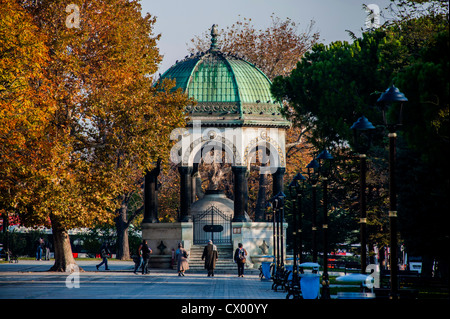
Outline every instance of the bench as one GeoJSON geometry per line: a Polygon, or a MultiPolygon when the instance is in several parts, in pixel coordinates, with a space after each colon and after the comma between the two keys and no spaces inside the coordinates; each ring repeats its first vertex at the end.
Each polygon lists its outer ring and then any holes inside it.
{"type": "Polygon", "coordinates": [[[292,271],[288,271],[283,268],[278,268],[280,269],[277,269],[274,276],[273,275],[273,280],[272,289],[276,291],[278,291],[278,287],[282,287],[282,288],[285,292],[286,288],[286,286],[288,282],[288,278],[291,272],[292,271]]]}
{"type": "Polygon", "coordinates": [[[295,299],[300,299],[301,296],[300,279],[298,276],[297,280],[294,280],[294,277],[291,281],[290,279],[286,285],[286,290],[287,292],[286,299],[295,299]]]}

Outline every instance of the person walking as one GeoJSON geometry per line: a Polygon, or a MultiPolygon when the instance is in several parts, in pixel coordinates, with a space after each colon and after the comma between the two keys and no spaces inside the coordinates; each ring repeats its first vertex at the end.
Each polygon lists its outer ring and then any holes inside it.
{"type": "Polygon", "coordinates": [[[134,275],[135,274],[137,274],[137,270],[141,267],[143,267],[143,263],[144,263],[142,255],[142,244],[138,247],[137,252],[138,250],[138,255],[139,261],[135,261],[134,275]]]}
{"type": "Polygon", "coordinates": [[[36,260],[40,261],[42,260],[43,248],[45,246],[44,244],[44,240],[41,236],[37,241],[36,259],[36,260]]]}
{"type": "Polygon", "coordinates": [[[185,271],[189,269],[188,257],[188,253],[187,252],[183,247],[182,243],[178,243],[178,248],[175,255],[176,257],[177,262],[177,266],[178,276],[185,276],[184,273],[185,271]]]}
{"type": "Polygon", "coordinates": [[[107,242],[104,242],[101,247],[100,249],[100,253],[102,260],[102,261],[100,264],[96,265],[97,270],[98,270],[100,266],[105,265],[105,270],[109,270],[108,265],[107,259],[110,253],[109,247],[107,242]]]}
{"type": "MultiPolygon", "coordinates": [[[[141,259],[141,263],[140,264],[142,267],[142,275],[147,274],[149,273],[148,269],[148,265],[150,257],[151,252],[152,254],[152,249],[148,246],[147,241],[144,239],[139,247],[138,252],[141,259]]],[[[136,269],[135,267],[135,272],[139,267],[139,265],[136,269]]]]}
{"type": "Polygon", "coordinates": [[[202,260],[205,260],[205,267],[208,271],[208,277],[212,276],[213,278],[214,274],[214,271],[216,263],[218,259],[218,253],[216,245],[213,244],[212,240],[209,240],[208,244],[204,249],[202,256],[202,260]]]}
{"type": "Polygon", "coordinates": [[[234,259],[237,264],[238,268],[238,277],[244,277],[244,269],[246,261],[247,255],[248,255],[246,250],[243,247],[242,243],[239,243],[238,246],[239,247],[235,250],[234,259]]]}
{"type": "Polygon", "coordinates": [[[50,260],[50,254],[51,244],[49,240],[47,239],[45,242],[45,260],[50,260]]]}

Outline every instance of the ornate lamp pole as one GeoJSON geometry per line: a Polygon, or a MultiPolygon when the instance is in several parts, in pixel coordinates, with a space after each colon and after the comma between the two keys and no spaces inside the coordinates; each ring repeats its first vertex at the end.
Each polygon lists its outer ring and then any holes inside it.
{"type": "Polygon", "coordinates": [[[273,249],[274,255],[275,271],[273,272],[277,273],[278,271],[279,266],[280,262],[279,257],[279,245],[277,224],[278,212],[277,213],[278,207],[278,201],[275,197],[271,199],[273,212],[272,222],[273,232],[273,249]]]}
{"type": "Polygon", "coordinates": [[[301,202],[301,198],[303,191],[303,186],[306,179],[301,173],[297,173],[294,177],[289,186],[291,197],[293,200],[293,205],[292,209],[293,217],[293,237],[294,243],[293,248],[294,252],[293,253],[294,257],[293,266],[293,282],[298,282],[297,256],[301,264],[302,248],[302,221],[301,202]],[[297,225],[297,216],[300,222],[297,225]],[[299,239],[299,242],[296,240],[299,239]]]}
{"type": "Polygon", "coordinates": [[[279,234],[278,236],[280,240],[279,248],[280,252],[281,263],[280,264],[281,269],[285,268],[284,267],[284,232],[283,228],[284,220],[284,203],[286,195],[281,191],[275,196],[277,197],[278,211],[278,228],[279,234]]]}
{"type": "Polygon", "coordinates": [[[284,213],[284,200],[286,195],[281,191],[270,200],[273,204],[272,203],[273,209],[273,221],[274,253],[276,260],[276,271],[277,273],[284,268],[284,253],[283,249],[284,241],[283,229],[284,213]]]}
{"type": "Polygon", "coordinates": [[[388,129],[389,145],[389,212],[390,234],[390,299],[398,299],[398,281],[397,277],[398,273],[397,250],[398,249],[397,236],[397,199],[395,173],[396,143],[396,130],[401,125],[402,119],[402,102],[406,102],[409,100],[393,84],[383,93],[381,95],[377,102],[381,103],[382,107],[383,117],[385,124],[388,129]]]}
{"type": "Polygon", "coordinates": [[[375,128],[370,121],[368,121],[366,117],[362,116],[351,126],[354,134],[354,148],[359,153],[360,163],[360,231],[361,253],[361,274],[365,274],[367,266],[367,252],[366,245],[367,247],[366,238],[367,238],[366,231],[367,218],[366,217],[366,154],[370,147],[372,138],[372,133],[375,128]]]}
{"type": "Polygon", "coordinates": [[[329,279],[328,272],[328,189],[328,178],[331,172],[333,156],[326,150],[324,150],[316,158],[319,162],[319,172],[322,176],[323,196],[323,264],[322,287],[322,292],[321,299],[330,299],[329,279]]]}
{"type": "Polygon", "coordinates": [[[316,188],[319,176],[319,163],[314,159],[306,166],[307,170],[308,180],[312,187],[312,252],[313,262],[317,264],[317,228],[316,223],[317,209],[316,188]]]}

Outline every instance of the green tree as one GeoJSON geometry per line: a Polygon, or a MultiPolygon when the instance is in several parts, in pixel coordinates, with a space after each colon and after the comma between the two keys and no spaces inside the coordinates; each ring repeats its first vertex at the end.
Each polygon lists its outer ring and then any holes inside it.
{"type": "MultiPolygon", "coordinates": [[[[404,111],[404,124],[400,133],[398,158],[399,162],[399,220],[405,223],[400,228],[402,236],[414,253],[429,256],[446,264],[449,260],[442,252],[444,247],[448,247],[448,232],[436,222],[449,205],[444,193],[448,193],[448,169],[444,163],[448,149],[448,42],[448,3],[429,7],[429,3],[418,3],[396,0],[397,8],[402,9],[395,20],[390,21],[381,28],[364,32],[361,38],[355,38],[353,43],[335,42],[328,46],[316,45],[304,57],[288,77],[275,78],[272,88],[273,94],[280,100],[287,100],[291,108],[285,108],[285,112],[313,126],[312,141],[319,148],[337,146],[341,149],[348,148],[348,143],[352,143],[350,127],[359,116],[366,115],[376,126],[382,123],[381,113],[376,106],[377,97],[393,82],[409,99],[404,111]],[[431,209],[435,217],[422,221],[431,209]],[[431,185],[429,193],[423,190],[431,185]],[[426,7],[425,11],[417,9],[426,7]]],[[[369,196],[375,195],[374,200],[369,199],[369,218],[377,217],[368,228],[379,233],[387,231],[382,222],[385,217],[381,214],[386,206],[386,140],[383,130],[377,130],[370,156],[372,164],[368,182],[369,196]]],[[[373,232],[373,238],[379,240],[379,244],[385,242],[373,232]]],[[[341,172],[341,176],[350,176],[348,169],[341,172]]]]}
{"type": "Polygon", "coordinates": [[[430,276],[433,259],[438,262],[439,274],[448,280],[449,259],[447,248],[450,244],[448,228],[440,221],[446,219],[450,188],[448,159],[450,155],[449,138],[449,62],[447,58],[450,52],[448,25],[446,30],[436,33],[422,49],[416,62],[406,68],[396,77],[396,81],[402,88],[409,101],[405,107],[404,128],[405,137],[408,143],[409,148],[399,155],[403,174],[400,177],[399,208],[403,213],[399,219],[400,230],[410,254],[423,256],[425,264],[430,266],[424,268],[424,274],[430,276]]]}

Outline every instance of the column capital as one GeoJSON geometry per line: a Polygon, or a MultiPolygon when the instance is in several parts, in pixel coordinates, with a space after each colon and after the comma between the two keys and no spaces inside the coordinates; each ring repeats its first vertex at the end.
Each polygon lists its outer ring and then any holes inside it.
{"type": "Polygon", "coordinates": [[[247,169],[247,166],[232,166],[232,169],[233,173],[246,173],[247,169]]]}
{"type": "Polygon", "coordinates": [[[193,170],[193,166],[178,166],[178,170],[180,174],[192,174],[193,170]]]}
{"type": "Polygon", "coordinates": [[[278,176],[280,175],[284,175],[286,171],[286,168],[284,167],[274,167],[276,168],[271,168],[272,173],[273,171],[272,175],[278,176]]]}

